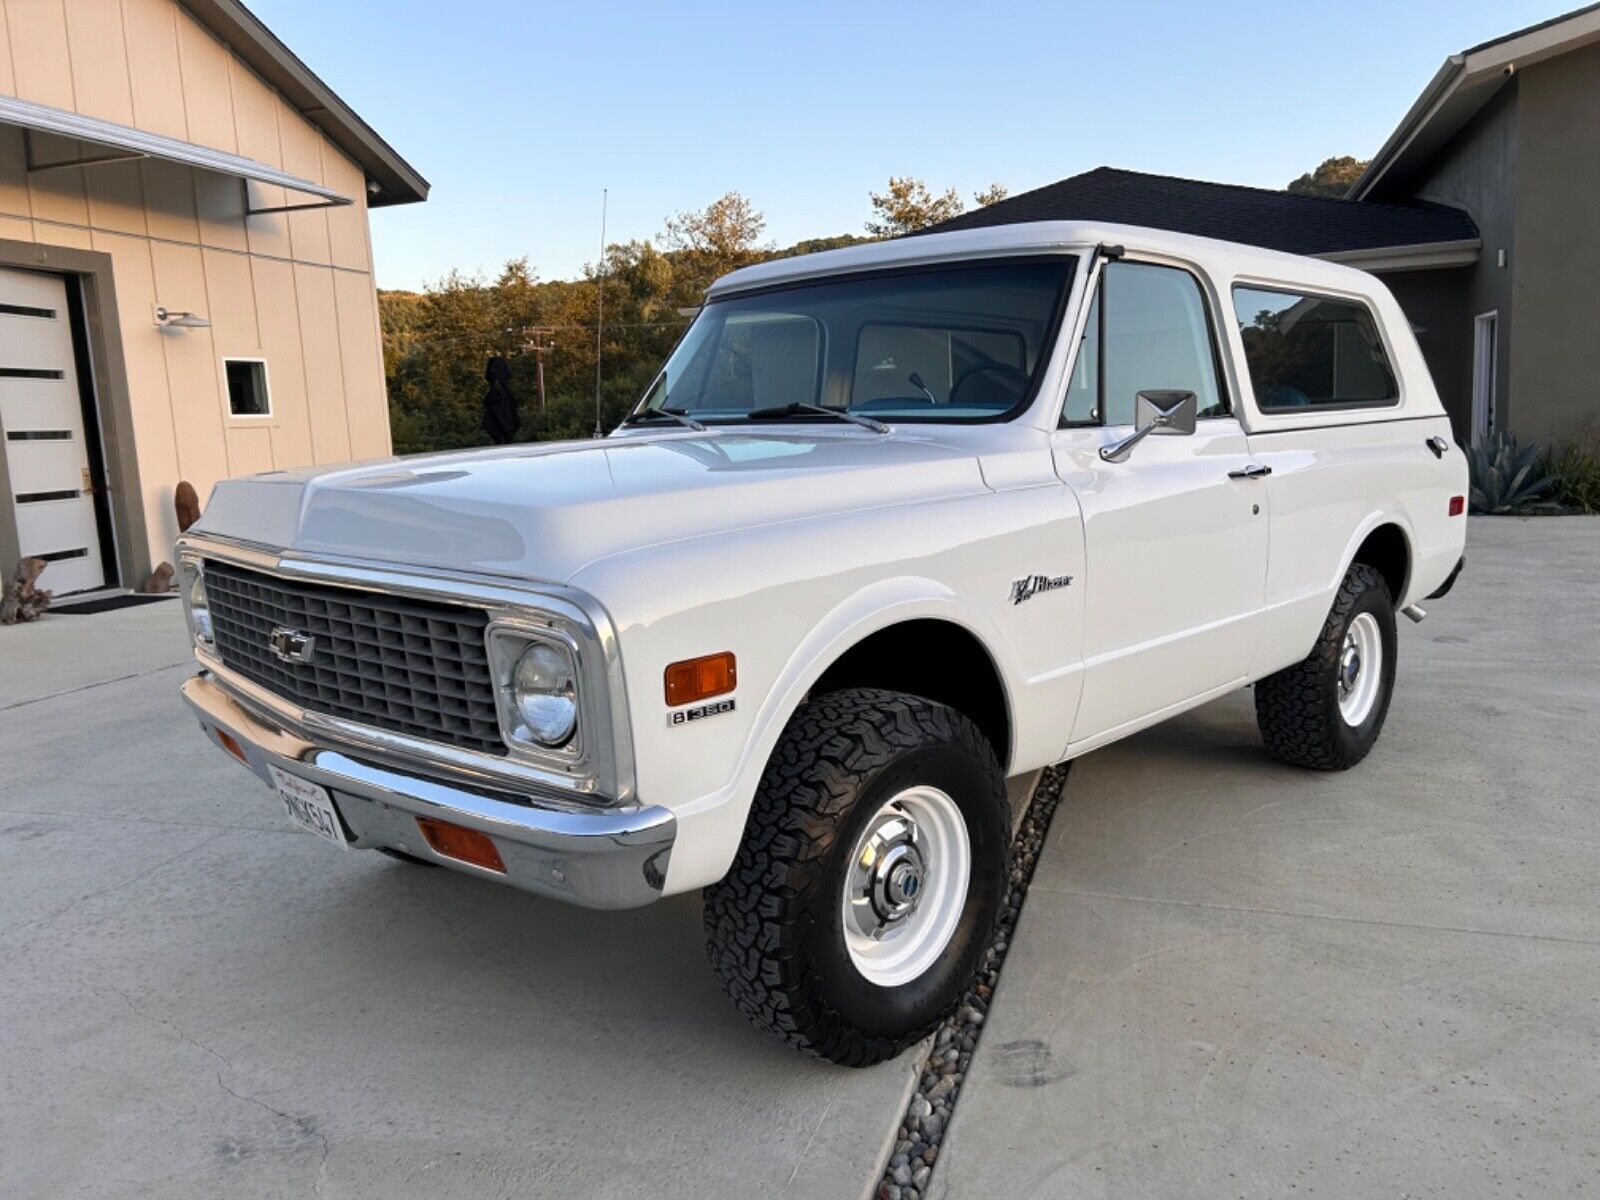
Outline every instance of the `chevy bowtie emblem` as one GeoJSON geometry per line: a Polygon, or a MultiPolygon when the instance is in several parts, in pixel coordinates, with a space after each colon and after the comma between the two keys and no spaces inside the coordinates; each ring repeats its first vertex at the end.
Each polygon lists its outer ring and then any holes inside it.
{"type": "Polygon", "coordinates": [[[268,644],[273,654],[283,662],[294,664],[303,664],[312,660],[315,649],[315,637],[294,629],[279,627],[273,629],[269,635],[268,644]]]}
{"type": "Polygon", "coordinates": [[[1011,587],[1011,600],[1014,605],[1019,604],[1042,592],[1064,588],[1071,584],[1073,577],[1069,575],[1054,577],[1039,575],[1032,575],[1013,581],[1011,587]]]}

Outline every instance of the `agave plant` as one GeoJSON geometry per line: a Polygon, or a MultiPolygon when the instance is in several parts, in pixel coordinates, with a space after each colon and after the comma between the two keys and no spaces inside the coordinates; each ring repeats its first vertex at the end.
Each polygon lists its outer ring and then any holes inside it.
{"type": "Polygon", "coordinates": [[[1474,512],[1494,514],[1512,514],[1559,510],[1560,506],[1549,497],[1560,481],[1548,472],[1548,460],[1542,447],[1533,444],[1519,448],[1514,434],[1500,432],[1468,452],[1471,506],[1474,512]]]}

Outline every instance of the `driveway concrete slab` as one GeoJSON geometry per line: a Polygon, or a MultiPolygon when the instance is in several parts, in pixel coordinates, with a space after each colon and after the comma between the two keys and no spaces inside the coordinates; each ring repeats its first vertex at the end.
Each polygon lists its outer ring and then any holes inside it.
{"type": "Polygon", "coordinates": [[[49,612],[34,622],[0,628],[0,678],[5,680],[4,694],[0,696],[0,710],[119,677],[129,677],[190,661],[187,635],[179,601],[174,597],[100,614],[62,614],[49,612]]]}
{"type": "Polygon", "coordinates": [[[1600,520],[1473,520],[1466,573],[1421,627],[1402,622],[1400,676],[1385,732],[1373,754],[1352,772],[1326,776],[1281,767],[1262,752],[1245,691],[1075,763],[932,1183],[932,1196],[1572,1196],[1600,1187],[1600,798],[1595,715],[1600,709],[1600,520]]]}
{"type": "Polygon", "coordinates": [[[914,1055],[869,1071],[847,1071],[800,1056],[746,1026],[727,1004],[703,959],[698,898],[681,897],[635,913],[587,913],[447,872],[334,849],[288,826],[271,794],[202,739],[177,698],[184,644],[177,608],[150,606],[0,631],[0,662],[34,682],[0,714],[0,1099],[0,1192],[21,1197],[486,1196],[640,1197],[665,1195],[858,1197],[867,1185],[908,1090],[914,1055]],[[54,656],[73,664],[59,678],[54,656]]]}

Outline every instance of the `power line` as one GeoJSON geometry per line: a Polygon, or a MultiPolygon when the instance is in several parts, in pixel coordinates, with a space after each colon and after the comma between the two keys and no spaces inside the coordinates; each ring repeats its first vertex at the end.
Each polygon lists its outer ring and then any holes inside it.
{"type": "MultiPolygon", "coordinates": [[[[536,338],[543,333],[578,332],[586,334],[596,327],[585,324],[516,326],[476,333],[422,335],[404,331],[392,331],[385,336],[397,344],[397,349],[408,350],[415,347],[466,341],[487,342],[506,337],[536,338]]],[[[648,322],[609,322],[607,327],[615,330],[684,327],[691,323],[689,318],[648,322]]]]}

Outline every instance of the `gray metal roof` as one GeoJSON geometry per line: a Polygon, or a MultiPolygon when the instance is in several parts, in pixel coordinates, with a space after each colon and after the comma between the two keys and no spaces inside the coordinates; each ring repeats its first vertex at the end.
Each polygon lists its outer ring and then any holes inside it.
{"type": "MultiPolygon", "coordinates": [[[[305,119],[323,130],[330,140],[362,168],[369,182],[368,206],[377,207],[427,200],[430,184],[401,156],[238,0],[179,0],[189,13],[284,97],[305,119]]],[[[383,19],[381,4],[374,19],[383,19]]]]}
{"type": "Polygon", "coordinates": [[[1348,193],[1348,198],[1361,200],[1405,198],[1436,157],[1516,73],[1545,60],[1600,41],[1600,2],[1592,4],[1484,42],[1447,58],[1348,193]]]}
{"type": "Polygon", "coordinates": [[[0,123],[17,126],[26,131],[51,134],[108,148],[111,154],[87,154],[81,158],[33,160],[30,147],[29,170],[36,171],[145,157],[156,158],[256,182],[275,185],[311,196],[325,204],[340,205],[353,203],[352,198],[257,160],[10,96],[0,95],[0,123]]]}

